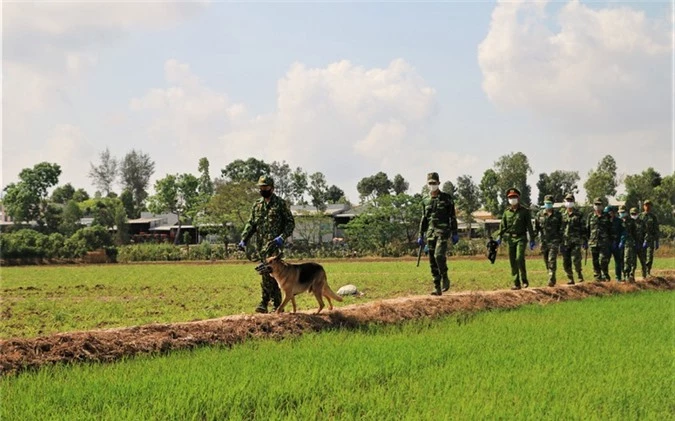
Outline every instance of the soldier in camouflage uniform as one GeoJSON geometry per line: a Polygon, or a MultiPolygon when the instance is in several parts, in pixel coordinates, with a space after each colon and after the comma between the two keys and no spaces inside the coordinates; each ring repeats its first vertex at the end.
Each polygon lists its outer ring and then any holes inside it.
{"type": "Polygon", "coordinates": [[[544,209],[540,212],[535,220],[535,235],[540,235],[541,247],[543,257],[548,273],[548,286],[553,287],[556,283],[557,257],[562,237],[562,217],[561,213],[553,209],[553,195],[546,195],[544,199],[544,209]]]}
{"type": "Polygon", "coordinates": [[[582,215],[575,207],[575,198],[573,194],[567,194],[564,200],[564,205],[565,209],[562,215],[562,236],[561,253],[563,257],[563,267],[568,279],[567,285],[575,285],[572,267],[576,270],[578,282],[583,282],[581,248],[587,249],[588,245],[585,228],[582,215]]]}
{"type": "Polygon", "coordinates": [[[525,250],[528,233],[530,240],[530,251],[535,247],[535,239],[530,210],[526,207],[520,204],[520,191],[516,188],[512,188],[507,191],[507,199],[509,204],[502,217],[499,230],[497,234],[497,241],[500,245],[503,239],[508,246],[510,266],[514,285],[512,289],[517,290],[521,288],[521,281],[524,288],[529,286],[527,275],[525,259],[525,250]]]}
{"type": "Polygon", "coordinates": [[[624,226],[622,219],[618,216],[616,207],[612,206],[607,206],[605,209],[609,215],[611,224],[611,230],[613,241],[611,245],[610,261],[612,257],[614,260],[615,273],[617,281],[622,281],[624,258],[624,251],[619,248],[620,239],[622,238],[624,226]]]}
{"type": "Polygon", "coordinates": [[[602,199],[598,197],[594,199],[593,208],[593,213],[588,216],[586,228],[592,255],[592,259],[594,274],[594,280],[606,282],[610,280],[608,272],[609,259],[612,241],[611,222],[608,214],[603,212],[604,208],[602,199]]]}
{"type": "Polygon", "coordinates": [[[429,260],[435,290],[430,294],[439,296],[450,288],[450,283],[446,257],[448,241],[451,235],[453,245],[458,242],[457,222],[453,198],[448,194],[439,190],[439,175],[435,172],[427,174],[427,181],[430,191],[429,196],[423,199],[423,215],[420,222],[417,244],[421,247],[424,243],[424,237],[426,234],[429,260]]]}
{"type": "MultiPolygon", "coordinates": [[[[619,208],[619,216],[623,224],[622,234],[619,243],[618,249],[624,253],[623,266],[624,274],[623,278],[627,281],[631,282],[635,282],[635,273],[637,261],[636,249],[637,245],[637,235],[636,222],[629,215],[625,205],[621,205],[619,208]]],[[[635,208],[635,214],[637,214],[637,209],[635,208]]],[[[621,281],[621,277],[617,280],[621,281]]]]}
{"type": "Polygon", "coordinates": [[[651,272],[654,256],[654,251],[659,249],[659,224],[657,218],[652,211],[652,204],[650,200],[646,200],[643,205],[643,212],[640,217],[644,226],[644,238],[642,246],[644,253],[644,265],[642,269],[643,277],[651,276],[651,272]]]}
{"type": "Polygon", "coordinates": [[[644,222],[640,217],[640,213],[638,207],[634,207],[630,209],[630,218],[635,222],[636,243],[635,252],[641,266],[643,277],[644,279],[646,276],[645,251],[643,247],[645,232],[644,222]]]}
{"type": "MultiPolygon", "coordinates": [[[[295,227],[295,222],[290,210],[285,201],[273,193],[274,187],[273,179],[268,176],[261,176],[258,182],[261,198],[254,203],[250,217],[242,233],[242,239],[238,246],[244,247],[253,234],[256,234],[256,247],[261,261],[281,250],[285,240],[291,236],[295,227]]],[[[267,307],[271,298],[275,309],[281,304],[281,293],[276,281],[268,274],[263,274],[261,283],[262,297],[260,304],[256,307],[255,311],[261,313],[267,313],[267,307]]]]}

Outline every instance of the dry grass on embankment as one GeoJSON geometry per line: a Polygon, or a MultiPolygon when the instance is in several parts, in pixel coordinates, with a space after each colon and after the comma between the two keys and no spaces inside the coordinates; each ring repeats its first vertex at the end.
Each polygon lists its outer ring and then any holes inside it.
{"type": "Polygon", "coordinates": [[[430,318],[454,314],[469,314],[479,311],[495,309],[511,309],[531,303],[547,304],[596,296],[636,292],[644,290],[675,290],[675,276],[669,273],[662,277],[655,277],[633,284],[603,283],[589,282],[572,286],[559,286],[552,288],[534,288],[516,291],[506,290],[451,293],[441,297],[415,296],[385,300],[344,307],[317,315],[305,313],[276,315],[272,314],[241,315],[201,321],[169,324],[155,324],[125,328],[64,333],[28,339],[13,339],[0,341],[0,374],[14,374],[24,370],[55,363],[92,362],[110,362],[125,357],[141,354],[158,353],[207,345],[232,345],[253,339],[278,339],[326,329],[355,329],[372,323],[391,324],[413,319],[430,318]]]}

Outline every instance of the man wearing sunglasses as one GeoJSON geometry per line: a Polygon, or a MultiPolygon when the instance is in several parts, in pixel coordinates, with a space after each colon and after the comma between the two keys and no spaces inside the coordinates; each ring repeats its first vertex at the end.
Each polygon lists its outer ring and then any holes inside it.
{"type": "Polygon", "coordinates": [[[448,194],[439,190],[439,175],[435,172],[427,174],[427,183],[430,191],[429,195],[423,199],[423,215],[421,219],[417,244],[422,248],[426,236],[429,253],[429,260],[434,286],[431,295],[440,296],[444,292],[449,290],[450,286],[446,256],[448,243],[448,239],[452,238],[453,245],[458,242],[457,223],[453,198],[448,194]]]}

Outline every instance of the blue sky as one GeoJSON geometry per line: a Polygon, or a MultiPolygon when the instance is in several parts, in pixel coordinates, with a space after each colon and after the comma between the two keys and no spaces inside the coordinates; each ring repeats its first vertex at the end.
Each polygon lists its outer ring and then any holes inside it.
{"type": "Polygon", "coordinates": [[[194,172],[201,156],[209,158],[213,177],[231,160],[252,156],[268,161],[285,160],[292,166],[325,173],[329,183],[344,188],[349,199],[357,202],[356,181],[380,171],[403,175],[418,192],[428,171],[438,171],[445,181],[469,173],[478,184],[484,171],[502,155],[520,151],[526,154],[534,171],[530,179],[533,189],[539,173],[561,169],[578,171],[583,179],[606,153],[615,156],[621,174],[633,174],[651,166],[665,175],[673,172],[673,150],[671,89],[672,24],[669,2],[559,2],[538,6],[531,3],[454,2],[446,3],[320,3],[203,3],[99,3],[5,4],[3,16],[3,138],[2,185],[15,181],[20,170],[45,159],[63,166],[62,182],[95,191],[85,173],[106,147],[119,158],[134,147],[148,153],[156,162],[155,180],[169,173],[194,172]]]}

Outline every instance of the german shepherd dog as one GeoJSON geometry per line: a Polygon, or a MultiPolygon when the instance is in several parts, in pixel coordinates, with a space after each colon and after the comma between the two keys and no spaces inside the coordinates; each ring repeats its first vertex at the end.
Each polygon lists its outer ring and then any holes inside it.
{"type": "Polygon", "coordinates": [[[319,305],[316,315],[324,308],[323,296],[327,298],[329,305],[329,310],[333,309],[331,298],[343,302],[343,298],[334,293],[330,288],[327,282],[326,272],[320,264],[311,262],[299,264],[292,264],[285,262],[281,259],[281,255],[269,257],[266,261],[267,269],[278,284],[280,289],[284,295],[282,302],[277,309],[275,313],[281,313],[288,301],[291,301],[293,306],[293,313],[297,311],[295,296],[305,291],[313,293],[319,305]]]}

